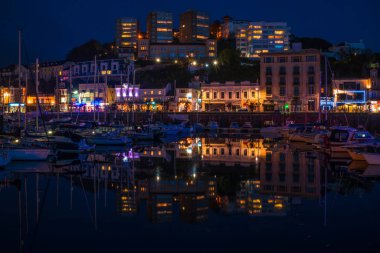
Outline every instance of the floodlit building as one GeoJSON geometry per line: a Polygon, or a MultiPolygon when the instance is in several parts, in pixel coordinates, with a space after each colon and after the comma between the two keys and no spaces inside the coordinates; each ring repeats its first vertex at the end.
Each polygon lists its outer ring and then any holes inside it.
{"type": "Polygon", "coordinates": [[[260,110],[267,111],[273,111],[277,110],[286,112],[303,111],[309,111],[314,112],[319,110],[320,86],[321,77],[320,68],[320,51],[313,49],[292,51],[274,53],[265,53],[261,54],[260,71],[260,110]]]}
{"type": "Polygon", "coordinates": [[[177,106],[177,110],[175,111],[182,112],[186,112],[197,111],[201,110],[201,91],[198,89],[187,87],[183,87],[185,88],[176,88],[175,95],[175,99],[177,106]]]}
{"type": "Polygon", "coordinates": [[[236,41],[237,43],[236,48],[241,51],[243,56],[254,59],[259,59],[261,53],[283,52],[289,50],[290,42],[289,44],[290,27],[284,22],[250,22],[248,26],[242,27],[236,31],[236,41]]]}
{"type": "Polygon", "coordinates": [[[118,52],[119,57],[131,59],[135,59],[135,54],[137,50],[137,44],[139,28],[138,19],[130,17],[121,18],[117,19],[116,24],[116,34],[115,39],[116,45],[118,52]]]}
{"type": "Polygon", "coordinates": [[[245,109],[248,111],[255,111],[259,109],[260,94],[259,89],[260,88],[258,83],[252,83],[248,81],[244,81],[239,83],[232,82],[218,83],[220,82],[204,83],[201,84],[202,92],[202,111],[235,111],[239,109],[245,109]]]}
{"type": "Polygon", "coordinates": [[[371,87],[371,81],[370,77],[365,79],[334,79],[332,83],[333,83],[333,89],[334,103],[337,111],[356,112],[361,112],[369,110],[371,106],[370,101],[369,94],[371,87]]]}
{"type": "Polygon", "coordinates": [[[180,28],[179,41],[182,43],[190,42],[203,41],[209,38],[210,33],[209,24],[209,16],[205,13],[197,11],[192,10],[188,10],[180,16],[180,28]]]}
{"type": "Polygon", "coordinates": [[[173,20],[172,13],[159,11],[150,12],[147,18],[147,36],[149,39],[151,43],[172,43],[173,41],[173,20]]]}
{"type": "Polygon", "coordinates": [[[21,93],[20,95],[20,90],[18,87],[10,86],[11,87],[5,86],[1,86],[0,89],[0,97],[2,112],[7,113],[11,113],[18,112],[20,106],[21,112],[25,112],[25,103],[24,105],[26,90],[23,86],[21,89],[21,93]],[[22,102],[20,104],[20,97],[22,102]]]}

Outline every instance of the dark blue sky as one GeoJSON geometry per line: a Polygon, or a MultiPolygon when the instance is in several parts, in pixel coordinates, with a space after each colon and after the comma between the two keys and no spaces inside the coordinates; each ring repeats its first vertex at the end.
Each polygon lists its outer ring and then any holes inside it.
{"type": "Polygon", "coordinates": [[[22,28],[26,50],[22,52],[26,61],[26,51],[30,62],[36,57],[40,57],[42,61],[46,60],[63,59],[71,48],[92,39],[97,39],[103,42],[112,41],[114,37],[115,18],[126,16],[133,16],[139,19],[144,30],[146,16],[150,10],[164,10],[173,12],[175,20],[178,22],[179,13],[191,8],[208,12],[212,20],[219,19],[226,14],[238,19],[244,19],[256,21],[286,21],[292,28],[292,32],[298,36],[312,36],[324,38],[334,43],[342,41],[358,41],[362,38],[369,49],[380,52],[380,0],[374,0],[269,0],[232,0],[228,1],[204,0],[68,0],[62,1],[52,0],[1,0],[0,29],[0,66],[15,62],[17,62],[17,29],[22,28]]]}

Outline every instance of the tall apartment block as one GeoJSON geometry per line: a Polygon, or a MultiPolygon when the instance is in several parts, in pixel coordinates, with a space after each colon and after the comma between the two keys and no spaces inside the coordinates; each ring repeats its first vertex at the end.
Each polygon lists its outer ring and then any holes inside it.
{"type": "Polygon", "coordinates": [[[319,110],[321,71],[320,66],[321,56],[319,50],[311,49],[305,50],[291,51],[275,53],[265,53],[261,54],[260,69],[260,103],[264,111],[272,111],[277,110],[286,112],[303,111],[309,111],[313,112],[319,110]]]}
{"type": "Polygon", "coordinates": [[[147,36],[149,39],[150,43],[172,43],[173,41],[173,20],[172,13],[165,12],[159,11],[150,12],[147,18],[147,36]]]}
{"type": "Polygon", "coordinates": [[[241,28],[236,34],[236,40],[237,48],[242,52],[242,56],[255,59],[259,59],[259,55],[262,53],[266,53],[281,52],[289,50],[289,37],[290,29],[285,22],[250,22],[247,28],[241,28]]]}
{"type": "Polygon", "coordinates": [[[116,35],[115,39],[116,45],[118,52],[119,57],[133,59],[135,58],[135,53],[137,52],[138,30],[139,30],[138,21],[136,18],[126,17],[117,19],[116,24],[116,35]]]}
{"type": "Polygon", "coordinates": [[[199,41],[203,41],[209,38],[210,34],[209,16],[205,13],[193,10],[189,10],[181,14],[180,19],[180,30],[179,41],[182,43],[195,42],[199,41]]]}
{"type": "Polygon", "coordinates": [[[221,33],[223,38],[227,39],[232,37],[232,38],[236,37],[236,34],[242,29],[246,29],[249,25],[250,22],[246,20],[236,20],[231,17],[227,16],[225,16],[224,18],[223,16],[223,21],[221,25],[221,33]]]}

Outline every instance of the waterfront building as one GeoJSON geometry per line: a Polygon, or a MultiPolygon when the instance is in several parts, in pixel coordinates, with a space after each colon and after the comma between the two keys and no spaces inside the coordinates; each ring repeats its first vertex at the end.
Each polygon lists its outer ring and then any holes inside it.
{"type": "Polygon", "coordinates": [[[167,111],[168,103],[168,96],[169,92],[173,89],[170,83],[169,83],[164,85],[154,84],[142,84],[140,85],[139,94],[139,102],[137,102],[138,110],[144,111],[148,110],[159,111],[167,111]]]}
{"type": "Polygon", "coordinates": [[[180,87],[175,89],[175,101],[177,105],[176,107],[176,111],[181,112],[185,112],[200,111],[201,109],[201,91],[198,89],[188,87],[180,88],[180,87]]]}
{"type": "Polygon", "coordinates": [[[21,112],[25,112],[25,106],[24,102],[19,102],[21,97],[21,101],[25,101],[25,97],[26,91],[25,87],[21,87],[21,93],[20,95],[20,90],[18,87],[10,86],[1,86],[0,89],[0,98],[2,110],[0,110],[4,113],[11,113],[18,112],[20,106],[21,112]]]}
{"type": "Polygon", "coordinates": [[[239,83],[233,82],[229,82],[221,83],[217,82],[207,83],[201,83],[202,93],[202,111],[235,111],[241,109],[245,109],[251,111],[257,111],[259,108],[260,99],[259,84],[257,83],[252,83],[248,81],[244,81],[239,83]]]}
{"type": "Polygon", "coordinates": [[[380,112],[380,70],[378,62],[377,64],[373,64],[373,66],[371,66],[370,75],[370,83],[369,92],[370,96],[369,96],[371,103],[371,111],[374,112],[380,112]]]}
{"type": "Polygon", "coordinates": [[[224,18],[223,16],[223,21],[221,25],[221,37],[223,37],[225,39],[231,38],[235,38],[236,34],[242,29],[243,29],[247,28],[250,22],[246,20],[236,20],[231,17],[227,16],[225,16],[224,18]]]}
{"type": "Polygon", "coordinates": [[[203,41],[205,42],[181,43],[150,43],[148,39],[139,39],[138,48],[138,58],[140,59],[153,60],[159,62],[162,60],[168,60],[185,59],[189,58],[193,59],[208,58],[215,58],[217,55],[217,47],[216,40],[210,39],[203,41]]]}
{"type": "Polygon", "coordinates": [[[209,16],[205,13],[197,11],[192,10],[188,10],[180,15],[180,19],[179,40],[182,43],[187,43],[192,42],[203,41],[209,38],[210,33],[209,24],[209,16]]]}
{"type": "Polygon", "coordinates": [[[333,85],[333,91],[334,103],[337,111],[354,112],[362,112],[367,111],[371,109],[370,95],[371,83],[371,79],[367,78],[361,79],[352,78],[350,79],[335,79],[332,81],[333,85]]]}
{"type": "Polygon", "coordinates": [[[105,83],[80,83],[78,87],[78,100],[73,103],[73,105],[79,107],[81,111],[89,112],[95,109],[99,109],[104,110],[106,105],[108,105],[110,100],[111,101],[114,99],[108,90],[108,85],[105,83]]]}
{"type": "Polygon", "coordinates": [[[55,92],[57,109],[60,112],[65,112],[69,111],[71,104],[69,100],[72,98],[70,97],[69,96],[69,89],[67,88],[65,83],[61,83],[58,85],[58,89],[56,89],[56,94],[55,92]]]}
{"type": "Polygon", "coordinates": [[[283,52],[289,50],[290,43],[289,42],[290,28],[286,22],[250,22],[248,26],[240,27],[235,33],[237,34],[236,41],[236,48],[241,51],[243,56],[254,59],[259,59],[261,53],[283,52]]]}
{"type": "Polygon", "coordinates": [[[277,110],[283,112],[305,111],[314,112],[319,110],[320,84],[321,80],[320,65],[320,51],[313,49],[306,49],[308,50],[291,51],[275,53],[262,53],[260,59],[260,106],[260,110],[267,111],[273,111],[277,110]]]}
{"type": "Polygon", "coordinates": [[[154,11],[150,13],[149,14],[147,18],[147,38],[148,36],[150,42],[153,43],[172,43],[173,41],[173,20],[172,13],[165,12],[161,11],[154,11]]]}
{"type": "Polygon", "coordinates": [[[118,110],[127,111],[131,111],[133,105],[135,101],[139,101],[139,93],[140,85],[135,85],[126,83],[122,85],[115,85],[114,90],[115,90],[115,94],[114,99],[116,107],[118,110]]]}
{"type": "Polygon", "coordinates": [[[117,19],[116,24],[116,30],[115,41],[118,54],[119,58],[125,58],[133,60],[135,59],[135,55],[137,51],[137,43],[139,31],[139,24],[137,19],[132,17],[126,17],[117,19]]]}
{"type": "Polygon", "coordinates": [[[37,97],[34,93],[34,95],[28,95],[27,98],[27,103],[28,111],[36,111],[37,106],[40,106],[43,111],[55,111],[56,109],[56,98],[54,94],[48,94],[38,93],[38,99],[39,105],[37,102],[37,97]]]}

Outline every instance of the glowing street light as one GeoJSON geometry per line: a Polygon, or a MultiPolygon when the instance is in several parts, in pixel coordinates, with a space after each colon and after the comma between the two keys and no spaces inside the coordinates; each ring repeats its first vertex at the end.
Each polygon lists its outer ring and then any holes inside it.
{"type": "Polygon", "coordinates": [[[194,60],[192,63],[193,66],[196,66],[197,64],[196,60],[195,62],[194,60]]]}
{"type": "Polygon", "coordinates": [[[208,62],[207,64],[206,62],[205,67],[208,68],[209,66],[208,62]]]}
{"type": "Polygon", "coordinates": [[[219,64],[218,63],[217,60],[214,60],[213,62],[213,66],[214,64],[215,66],[219,64]]]}
{"type": "Polygon", "coordinates": [[[160,58],[156,58],[156,62],[158,63],[162,60],[160,58]]]}

